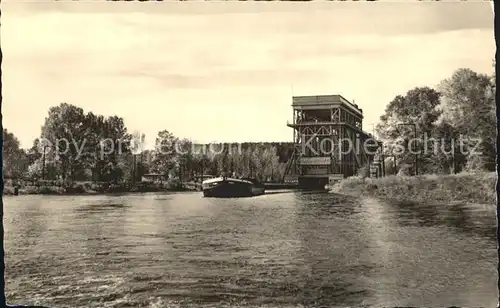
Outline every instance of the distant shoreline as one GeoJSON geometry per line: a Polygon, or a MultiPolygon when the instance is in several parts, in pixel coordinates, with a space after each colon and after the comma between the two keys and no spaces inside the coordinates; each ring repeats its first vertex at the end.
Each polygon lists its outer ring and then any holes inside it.
{"type": "Polygon", "coordinates": [[[167,189],[169,190],[143,191],[119,191],[97,192],[91,192],[75,193],[71,192],[57,193],[56,192],[52,193],[40,192],[41,193],[27,192],[20,190],[18,195],[10,192],[6,193],[4,192],[3,196],[13,196],[11,197],[18,196],[37,195],[48,196],[95,196],[104,195],[127,194],[133,194],[154,193],[158,193],[181,192],[201,192],[197,190],[167,189]]]}
{"type": "MultiPolygon", "coordinates": [[[[201,183],[197,182],[187,182],[180,184],[175,184],[167,183],[159,185],[158,184],[148,185],[118,185],[114,187],[95,189],[96,187],[91,187],[87,184],[77,183],[73,186],[69,188],[64,188],[60,186],[43,185],[35,186],[30,185],[19,188],[18,195],[65,195],[69,196],[84,195],[98,195],[121,194],[146,193],[179,192],[201,192],[201,183]]],[[[265,183],[266,191],[273,191],[285,189],[295,189],[297,185],[270,182],[272,183],[265,183]]],[[[16,196],[15,189],[12,185],[5,185],[3,195],[6,196],[16,196]]]]}
{"type": "MultiPolygon", "coordinates": [[[[126,193],[143,193],[176,192],[193,192],[200,191],[200,187],[193,183],[186,185],[169,186],[167,185],[159,187],[143,186],[113,186],[106,188],[96,189],[87,185],[78,184],[74,186],[66,188],[58,186],[30,186],[20,187],[18,190],[18,195],[102,195],[126,193]]],[[[3,196],[16,196],[14,186],[9,185],[4,187],[3,196]]]]}
{"type": "Polygon", "coordinates": [[[379,178],[368,178],[364,179],[358,178],[351,178],[343,180],[333,187],[331,191],[334,193],[358,197],[367,196],[403,202],[420,203],[445,203],[492,204],[496,204],[496,188],[497,177],[496,172],[484,172],[480,173],[464,173],[448,175],[397,176],[391,176],[379,178]]]}

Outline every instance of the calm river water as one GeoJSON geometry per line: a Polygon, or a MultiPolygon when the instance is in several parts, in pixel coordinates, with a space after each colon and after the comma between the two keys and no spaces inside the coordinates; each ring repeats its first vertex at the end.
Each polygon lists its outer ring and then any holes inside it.
{"type": "Polygon", "coordinates": [[[474,306],[493,307],[497,303],[496,271],[495,208],[482,206],[432,206],[391,204],[369,199],[351,200],[327,193],[286,192],[243,199],[203,199],[200,193],[154,194],[111,196],[27,196],[5,197],[6,261],[6,286],[9,303],[40,304],[52,307],[243,307],[363,306],[474,306]]]}

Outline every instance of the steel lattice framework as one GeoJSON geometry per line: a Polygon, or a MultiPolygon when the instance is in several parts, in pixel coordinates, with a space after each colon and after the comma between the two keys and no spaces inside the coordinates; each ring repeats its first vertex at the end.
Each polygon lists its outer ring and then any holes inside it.
{"type": "Polygon", "coordinates": [[[360,167],[365,166],[376,165],[375,157],[380,154],[381,143],[362,130],[363,112],[358,106],[348,101],[340,95],[326,95],[322,96],[305,96],[293,97],[293,122],[286,125],[294,129],[293,135],[294,149],[292,157],[288,160],[284,178],[285,182],[297,181],[302,182],[313,180],[321,185],[328,184],[335,180],[355,175],[360,167]]]}

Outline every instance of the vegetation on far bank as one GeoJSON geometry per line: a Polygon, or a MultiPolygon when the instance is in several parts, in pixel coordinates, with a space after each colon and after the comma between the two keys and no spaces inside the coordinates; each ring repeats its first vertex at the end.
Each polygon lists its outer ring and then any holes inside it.
{"type": "Polygon", "coordinates": [[[482,172],[480,173],[463,173],[448,175],[395,176],[391,176],[380,178],[370,178],[352,177],[340,182],[333,187],[332,192],[342,194],[354,196],[369,196],[405,202],[427,203],[431,202],[448,203],[461,203],[496,204],[496,190],[497,174],[494,172],[482,172]]]}
{"type": "MultiPolygon", "coordinates": [[[[154,192],[177,191],[196,191],[200,189],[200,184],[195,182],[189,182],[181,183],[175,180],[170,180],[163,183],[144,183],[130,184],[126,183],[116,184],[92,182],[77,182],[70,185],[64,185],[58,181],[42,181],[35,183],[26,182],[17,184],[19,195],[32,195],[36,194],[49,195],[86,194],[128,193],[141,192],[154,192]]],[[[15,195],[16,191],[15,186],[8,182],[4,189],[4,195],[15,195]]]]}
{"type": "Polygon", "coordinates": [[[435,89],[428,87],[418,87],[409,91],[404,95],[399,95],[389,103],[376,128],[377,138],[384,142],[384,152],[393,156],[386,156],[385,166],[388,174],[414,175],[417,167],[419,174],[446,174],[463,172],[480,172],[495,171],[496,165],[496,130],[495,75],[480,74],[468,69],[459,69],[451,76],[440,83],[435,89]]]}
{"type": "MultiPolygon", "coordinates": [[[[224,144],[222,149],[217,147],[211,151],[204,151],[208,145],[193,145],[192,141],[175,135],[167,130],[160,130],[155,138],[155,148],[144,149],[146,135],[139,132],[129,132],[123,119],[118,116],[104,116],[85,111],[81,108],[67,103],[63,103],[49,109],[40,136],[33,141],[32,147],[23,149],[15,135],[4,128],[3,161],[4,178],[21,179],[31,182],[42,180],[59,180],[72,183],[119,183],[119,187],[129,187],[141,182],[143,175],[150,173],[161,175],[165,179],[186,182],[196,181],[201,174],[222,175],[235,173],[244,177],[254,177],[261,181],[278,182],[283,178],[288,159],[292,156],[294,147],[291,142],[224,144]],[[60,148],[57,154],[55,147],[58,141],[68,141],[59,143],[60,148]],[[111,148],[116,150],[101,154],[111,148]]],[[[428,87],[417,87],[402,95],[398,95],[390,102],[375,129],[377,138],[384,143],[385,175],[399,174],[402,178],[391,177],[375,180],[395,186],[413,185],[407,175],[420,174],[440,174],[439,178],[459,178],[472,181],[480,175],[454,175],[447,177],[443,175],[463,172],[470,173],[494,172],[496,165],[496,138],[495,75],[480,74],[465,68],[455,72],[435,89],[428,87]],[[414,137],[418,139],[426,137],[437,139],[439,150],[435,152],[433,143],[411,142],[414,137]],[[456,142],[459,138],[462,142],[460,152],[456,142]],[[396,153],[395,148],[404,149],[401,153],[396,153]],[[418,155],[411,153],[420,151],[418,155]]],[[[51,189],[46,185],[26,185],[20,189],[20,193],[36,191],[61,191],[60,187],[51,189]]],[[[66,191],[79,191],[71,185],[64,185],[66,191]]],[[[416,180],[430,179],[434,176],[418,176],[416,180]]],[[[86,186],[81,191],[99,191],[86,186]]],[[[433,188],[438,198],[447,198],[433,188]]],[[[367,167],[357,171],[361,173],[369,171],[367,167]]],[[[4,191],[7,195],[11,189],[6,185],[4,191]]],[[[380,193],[390,196],[390,192],[380,193]]],[[[470,190],[476,185],[470,184],[470,190]]]]}
{"type": "Polygon", "coordinates": [[[91,113],[86,113],[79,107],[64,103],[50,109],[40,136],[35,139],[31,148],[23,149],[17,137],[5,128],[3,132],[4,140],[4,177],[15,179],[25,179],[31,181],[42,180],[60,180],[72,182],[97,182],[136,183],[141,181],[143,175],[150,174],[160,175],[165,179],[177,179],[183,182],[195,180],[196,176],[209,174],[214,175],[236,173],[244,177],[254,177],[262,181],[279,181],[283,177],[287,160],[293,148],[292,142],[253,142],[214,144],[212,151],[208,150],[209,145],[201,144],[194,144],[189,140],[178,137],[166,130],[159,131],[156,137],[155,148],[145,149],[145,136],[139,132],[129,133],[122,118],[116,116],[107,118],[91,113]],[[61,140],[59,154],[56,153],[57,140],[61,140]],[[66,140],[70,141],[66,149],[66,140]],[[108,152],[109,148],[115,149],[108,152]]]}
{"type": "Polygon", "coordinates": [[[451,203],[460,202],[469,203],[492,204],[496,203],[496,125],[495,84],[496,76],[477,73],[469,69],[459,69],[438,85],[436,89],[428,87],[418,87],[398,96],[388,104],[380,122],[376,127],[377,138],[383,141],[386,155],[385,162],[385,173],[390,176],[379,178],[367,178],[368,168],[359,168],[357,177],[348,178],[334,186],[334,192],[350,195],[365,195],[394,200],[425,203],[430,202],[451,203]],[[396,152],[397,147],[406,150],[401,153],[396,152]],[[415,137],[417,141],[411,142],[415,137]]]}

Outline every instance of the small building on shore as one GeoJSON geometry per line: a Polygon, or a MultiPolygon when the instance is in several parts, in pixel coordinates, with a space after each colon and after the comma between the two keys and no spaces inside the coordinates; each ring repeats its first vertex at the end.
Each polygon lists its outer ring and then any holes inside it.
{"type": "Polygon", "coordinates": [[[168,176],[167,176],[163,174],[154,173],[150,173],[148,174],[144,174],[141,179],[142,182],[149,183],[159,183],[164,182],[168,180],[168,176]]]}
{"type": "Polygon", "coordinates": [[[195,178],[196,181],[201,181],[199,182],[209,179],[214,178],[217,176],[206,174],[202,175],[196,175],[195,178]]]}

